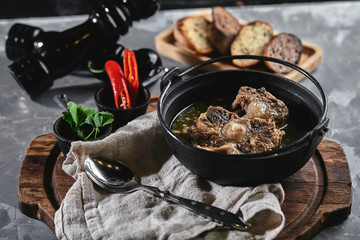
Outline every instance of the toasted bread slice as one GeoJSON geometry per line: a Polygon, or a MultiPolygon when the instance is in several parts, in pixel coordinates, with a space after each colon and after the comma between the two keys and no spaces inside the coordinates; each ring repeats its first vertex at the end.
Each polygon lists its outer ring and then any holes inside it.
{"type": "MultiPolygon", "coordinates": [[[[231,45],[231,55],[261,55],[262,57],[264,51],[264,47],[269,43],[273,36],[273,30],[272,26],[268,23],[263,21],[256,21],[246,25],[242,27],[239,33],[231,45]]],[[[259,60],[245,59],[234,59],[233,64],[240,67],[248,67],[254,65],[259,62],[259,60]]]]}
{"type": "Polygon", "coordinates": [[[228,11],[223,7],[217,6],[212,9],[212,16],[213,20],[211,24],[210,31],[210,37],[212,44],[219,53],[223,55],[230,55],[230,47],[232,42],[239,32],[241,28],[241,25],[237,19],[228,11]]]}
{"type": "MultiPolygon", "coordinates": [[[[299,62],[301,55],[303,47],[300,39],[296,36],[292,34],[286,33],[281,33],[271,39],[273,40],[268,43],[264,49],[263,56],[271,57],[283,60],[295,64],[299,62]]],[[[277,73],[288,73],[292,70],[291,68],[281,64],[266,61],[265,63],[268,68],[277,73]]]]}
{"type": "Polygon", "coordinates": [[[191,49],[193,49],[192,46],[188,40],[183,33],[181,29],[184,21],[186,18],[187,17],[180,19],[176,21],[174,25],[173,36],[175,40],[175,44],[179,45],[179,46],[191,49]]]}
{"type": "Polygon", "coordinates": [[[180,27],[181,31],[187,39],[189,42],[191,46],[197,53],[205,55],[210,53],[213,51],[213,47],[210,40],[210,22],[207,21],[204,17],[200,16],[192,16],[184,19],[181,26],[180,27]]]}

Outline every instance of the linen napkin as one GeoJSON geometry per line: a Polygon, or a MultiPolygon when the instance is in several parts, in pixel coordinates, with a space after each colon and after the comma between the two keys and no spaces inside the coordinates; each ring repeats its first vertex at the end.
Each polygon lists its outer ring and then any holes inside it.
{"type": "Polygon", "coordinates": [[[66,195],[55,215],[55,226],[56,234],[59,239],[203,239],[273,239],[284,227],[285,219],[280,206],[284,199],[284,192],[282,186],[278,183],[261,185],[256,187],[246,187],[222,186],[196,176],[183,166],[171,153],[165,141],[156,113],[152,112],[136,119],[104,139],[92,142],[74,142],[66,159],[63,164],[64,171],[76,180],[66,195]],[[95,185],[84,172],[83,163],[87,156],[99,155],[116,159],[126,164],[139,178],[142,184],[150,185],[170,192],[176,195],[206,203],[229,211],[237,214],[253,226],[250,232],[244,232],[228,229],[215,222],[196,214],[181,206],[166,201],[141,190],[130,193],[109,193],[95,185]]]}

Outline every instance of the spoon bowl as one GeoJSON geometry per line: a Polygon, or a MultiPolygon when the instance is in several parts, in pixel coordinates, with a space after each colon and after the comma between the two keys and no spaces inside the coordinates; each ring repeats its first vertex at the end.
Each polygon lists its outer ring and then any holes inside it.
{"type": "Polygon", "coordinates": [[[246,231],[250,229],[250,225],[244,222],[245,221],[235,214],[219,208],[203,203],[197,201],[184,198],[172,194],[168,191],[163,191],[155,187],[140,184],[136,176],[127,166],[120,162],[109,158],[101,157],[93,157],[87,157],[84,162],[84,168],[87,175],[93,182],[105,190],[115,193],[127,193],[139,190],[143,190],[151,193],[155,196],[161,198],[170,202],[178,204],[198,214],[223,224],[225,226],[235,230],[246,231]]]}
{"type": "Polygon", "coordinates": [[[139,187],[138,180],[132,171],[126,166],[120,162],[111,160],[106,158],[94,157],[88,157],[84,162],[85,171],[89,178],[98,185],[107,191],[116,193],[129,192],[139,187]]]}

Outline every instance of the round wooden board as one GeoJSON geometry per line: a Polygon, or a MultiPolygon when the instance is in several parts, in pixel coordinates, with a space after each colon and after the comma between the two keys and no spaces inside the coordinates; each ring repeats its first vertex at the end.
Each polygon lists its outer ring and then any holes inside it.
{"type": "MultiPolygon", "coordinates": [[[[283,180],[282,184],[285,191],[285,201],[281,206],[286,218],[285,227],[276,239],[310,239],[325,227],[339,223],[346,219],[350,213],[352,196],[351,189],[351,180],[347,160],[341,146],[336,142],[324,139],[319,145],[315,154],[303,168],[290,177],[283,180]]],[[[30,144],[25,156],[21,170],[18,188],[18,198],[20,211],[29,216],[43,221],[54,230],[53,220],[55,212],[59,207],[68,190],[75,181],[62,171],[62,164],[65,159],[58,146],[54,134],[47,134],[35,138],[30,144]]],[[[148,111],[156,110],[156,95],[150,103],[148,111]]]]}

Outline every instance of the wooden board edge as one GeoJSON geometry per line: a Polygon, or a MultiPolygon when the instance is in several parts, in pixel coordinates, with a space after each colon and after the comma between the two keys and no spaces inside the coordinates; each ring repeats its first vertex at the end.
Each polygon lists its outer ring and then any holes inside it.
{"type": "Polygon", "coordinates": [[[51,133],[35,137],[30,143],[21,166],[18,184],[18,200],[19,210],[24,214],[32,218],[40,220],[44,222],[53,230],[55,228],[53,220],[55,210],[52,206],[52,204],[48,197],[49,193],[46,191],[45,174],[46,176],[48,156],[44,156],[34,155],[35,149],[38,149],[40,144],[46,141],[50,138],[54,140],[51,143],[44,146],[44,153],[53,152],[56,141],[55,135],[51,133]],[[34,184],[39,185],[38,192],[31,192],[29,188],[33,188],[34,184]],[[30,175],[36,178],[33,183],[25,176],[30,175]],[[41,202],[35,201],[35,200],[34,196],[42,196],[41,202]],[[34,174],[34,169],[41,174],[34,174]]]}
{"type": "MultiPolygon", "coordinates": [[[[296,238],[285,235],[280,233],[276,239],[286,240],[295,239],[300,240],[312,238],[322,230],[326,228],[340,223],[347,219],[351,212],[352,199],[351,178],[347,160],[343,148],[337,142],[324,138],[317,148],[317,153],[322,160],[320,162],[326,174],[326,180],[325,185],[319,187],[324,187],[324,190],[322,198],[318,208],[308,222],[302,224],[305,229],[303,229],[298,233],[297,229],[292,230],[297,234],[288,234],[291,235],[296,235],[296,238]],[[331,163],[335,159],[340,165],[338,165],[338,170],[341,167],[347,171],[339,173],[343,175],[340,180],[330,175],[335,174],[328,171],[331,167],[331,163]],[[333,199],[334,188],[341,189],[342,196],[341,197],[343,202],[334,204],[328,203],[326,202],[326,198],[333,199]]],[[[292,233],[291,228],[288,233],[292,233]]]]}
{"type": "Polygon", "coordinates": [[[317,215],[318,209],[322,202],[326,189],[326,184],[327,178],[326,170],[322,162],[323,160],[320,154],[316,149],[315,155],[308,161],[313,163],[315,176],[316,178],[312,196],[310,200],[299,216],[287,225],[285,229],[277,236],[277,240],[291,239],[295,236],[297,237],[309,232],[312,228],[318,217],[317,215]],[[300,225],[303,228],[299,228],[300,225]]]}
{"type": "MultiPolygon", "coordinates": [[[[310,55],[308,59],[300,64],[298,64],[299,67],[303,69],[309,73],[313,72],[320,64],[322,60],[323,52],[321,48],[315,45],[310,44],[306,42],[302,42],[305,47],[314,52],[312,55],[310,55]]],[[[296,82],[300,82],[305,76],[293,70],[289,73],[285,75],[281,75],[296,82]]]]}
{"type": "Polygon", "coordinates": [[[153,112],[151,111],[156,111],[157,109],[157,105],[160,95],[158,94],[154,94],[152,95],[151,96],[151,97],[146,113],[153,112]]]}
{"type": "Polygon", "coordinates": [[[320,206],[319,211],[321,217],[319,226],[322,227],[317,231],[319,231],[327,227],[335,225],[340,223],[347,219],[351,212],[352,200],[352,183],[349,166],[346,157],[345,153],[343,149],[338,142],[324,139],[324,144],[319,145],[318,148],[323,155],[325,169],[341,169],[346,171],[331,171],[327,170],[329,182],[324,196],[324,203],[320,206]],[[332,203],[334,195],[335,196],[341,199],[342,204],[334,204],[332,203]]]}

